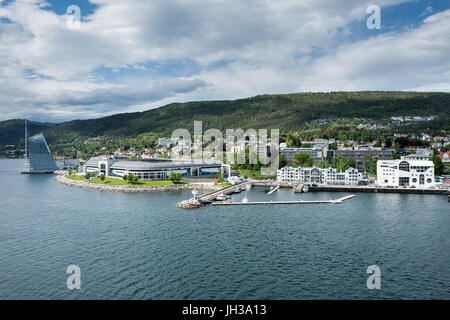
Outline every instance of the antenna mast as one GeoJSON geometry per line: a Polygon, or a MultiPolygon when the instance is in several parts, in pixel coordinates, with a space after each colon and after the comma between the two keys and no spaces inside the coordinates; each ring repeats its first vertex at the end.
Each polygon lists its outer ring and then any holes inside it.
{"type": "Polygon", "coordinates": [[[28,156],[27,143],[27,120],[25,120],[25,159],[28,160],[28,156]]]}

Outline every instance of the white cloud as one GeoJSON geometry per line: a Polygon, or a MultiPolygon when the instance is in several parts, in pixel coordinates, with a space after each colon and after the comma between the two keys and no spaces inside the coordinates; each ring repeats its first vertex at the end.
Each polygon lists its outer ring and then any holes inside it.
{"type": "Polygon", "coordinates": [[[419,28],[403,32],[386,34],[338,48],[335,53],[316,60],[311,67],[306,70],[308,76],[304,78],[303,89],[310,90],[405,90],[426,85],[431,88],[433,83],[440,83],[439,88],[445,82],[450,83],[450,44],[447,40],[450,27],[450,10],[428,17],[419,28]]]}
{"type": "MultiPolygon", "coordinates": [[[[349,44],[340,44],[341,39],[352,32],[348,25],[356,20],[365,25],[367,3],[356,0],[345,1],[287,0],[246,1],[214,0],[154,0],[150,1],[92,0],[99,6],[95,12],[83,18],[80,30],[69,30],[66,25],[66,17],[41,8],[49,5],[44,1],[22,0],[0,7],[0,16],[9,19],[13,23],[0,23],[0,99],[5,102],[0,106],[0,119],[28,116],[57,119],[83,118],[122,111],[135,111],[162,105],[167,102],[206,99],[239,98],[262,93],[279,93],[303,90],[312,91],[376,89],[448,88],[449,52],[448,37],[450,10],[428,16],[419,28],[397,33],[386,34],[349,44]],[[190,59],[199,66],[200,71],[189,77],[163,76],[150,72],[143,63],[190,59]],[[123,68],[143,72],[132,82],[122,74],[123,68]],[[94,71],[107,68],[117,77],[103,79],[94,71]],[[214,67],[210,64],[226,59],[229,63],[214,67]],[[322,57],[314,56],[318,49],[322,57]]],[[[381,7],[398,4],[407,0],[385,0],[377,2],[381,7]]]]}

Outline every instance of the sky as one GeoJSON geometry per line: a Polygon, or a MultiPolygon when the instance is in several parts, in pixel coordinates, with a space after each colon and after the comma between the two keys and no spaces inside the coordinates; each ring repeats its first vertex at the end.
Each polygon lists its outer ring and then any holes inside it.
{"type": "Polygon", "coordinates": [[[204,0],[86,0],[80,1],[0,0],[0,121],[18,118],[49,122],[94,118],[125,112],[145,111],[171,103],[204,100],[231,100],[263,94],[367,90],[450,91],[450,0],[392,0],[364,1],[358,0],[204,0]],[[380,29],[368,29],[367,20],[372,21],[373,11],[366,12],[371,4],[380,7],[380,29]],[[67,10],[71,6],[78,6],[80,14],[78,25],[73,10],[67,10]]]}

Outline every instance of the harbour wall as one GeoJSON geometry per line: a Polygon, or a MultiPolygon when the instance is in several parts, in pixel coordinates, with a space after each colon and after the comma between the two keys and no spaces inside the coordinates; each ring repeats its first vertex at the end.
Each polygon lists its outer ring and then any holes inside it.
{"type": "Polygon", "coordinates": [[[68,179],[63,175],[59,175],[52,179],[58,183],[73,187],[103,191],[114,192],[137,193],[171,192],[176,191],[190,191],[194,190],[203,191],[213,191],[221,189],[221,187],[215,186],[210,184],[200,183],[182,184],[178,184],[163,186],[120,186],[100,184],[81,181],[68,179]]]}

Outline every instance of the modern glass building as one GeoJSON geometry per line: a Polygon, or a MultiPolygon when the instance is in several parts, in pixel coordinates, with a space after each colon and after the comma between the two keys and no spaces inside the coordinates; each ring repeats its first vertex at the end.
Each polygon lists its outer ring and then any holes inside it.
{"type": "Polygon", "coordinates": [[[130,174],[138,176],[140,180],[164,180],[168,179],[171,172],[178,173],[184,176],[198,177],[201,176],[214,176],[221,171],[224,166],[221,161],[207,160],[190,160],[185,159],[167,160],[142,160],[120,159],[101,157],[93,157],[83,165],[84,172],[101,174],[112,177],[121,177],[130,174]]]}
{"type": "Polygon", "coordinates": [[[58,169],[55,161],[52,156],[46,141],[42,133],[37,135],[33,136],[28,139],[29,164],[31,173],[51,173],[58,169]]]}

